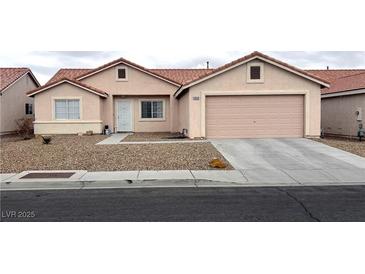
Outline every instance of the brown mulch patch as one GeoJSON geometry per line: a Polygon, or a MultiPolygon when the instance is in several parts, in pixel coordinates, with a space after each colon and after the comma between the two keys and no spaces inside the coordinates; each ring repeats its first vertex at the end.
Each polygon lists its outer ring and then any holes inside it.
{"type": "Polygon", "coordinates": [[[196,170],[213,169],[209,166],[209,162],[214,158],[218,158],[228,165],[225,169],[232,169],[232,167],[216,149],[209,143],[146,144],[120,145],[95,145],[106,137],[105,136],[97,135],[92,136],[54,136],[50,145],[43,145],[40,138],[28,140],[19,140],[19,138],[9,139],[5,141],[1,140],[0,154],[0,167],[1,173],[20,172],[26,170],[76,170],[101,171],[134,170],[174,170],[189,169],[196,170]]]}
{"type": "Polygon", "coordinates": [[[129,142],[148,141],[191,141],[191,139],[187,138],[179,139],[181,138],[173,138],[179,136],[179,133],[161,132],[147,133],[149,132],[138,132],[127,136],[126,138],[121,141],[124,142],[129,142]]]}
{"type": "Polygon", "coordinates": [[[327,138],[320,139],[316,139],[316,141],[320,142],[333,147],[352,153],[360,156],[365,157],[365,141],[361,142],[355,139],[334,138],[333,138],[325,137],[327,138]]]}

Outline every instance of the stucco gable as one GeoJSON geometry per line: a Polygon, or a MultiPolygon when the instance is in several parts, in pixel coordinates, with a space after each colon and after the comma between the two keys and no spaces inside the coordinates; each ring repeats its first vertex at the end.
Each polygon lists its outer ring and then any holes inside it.
{"type": "Polygon", "coordinates": [[[190,82],[185,84],[175,93],[175,97],[179,97],[183,93],[189,88],[196,85],[206,81],[209,81],[220,75],[224,74],[236,68],[244,65],[250,62],[257,61],[267,63],[279,68],[283,70],[312,82],[313,82],[322,87],[329,87],[329,82],[298,68],[295,67],[266,55],[256,51],[255,52],[233,61],[215,69],[209,73],[193,80],[190,82]]]}
{"type": "Polygon", "coordinates": [[[120,65],[124,65],[130,67],[131,67],[142,72],[158,79],[169,83],[176,86],[180,86],[180,83],[179,83],[164,76],[156,73],[151,70],[132,62],[128,60],[123,58],[120,58],[113,61],[103,65],[99,67],[86,72],[77,77],[78,78],[76,79],[81,81],[87,78],[97,74],[106,70],[120,65]]]}
{"type": "Polygon", "coordinates": [[[33,82],[36,87],[39,87],[40,85],[36,78],[33,74],[31,70],[28,68],[0,68],[0,93],[4,92],[6,90],[14,84],[21,79],[25,77],[29,77],[33,82]]]}
{"type": "Polygon", "coordinates": [[[86,78],[80,79],[79,81],[86,84],[103,90],[107,90],[109,94],[114,95],[168,95],[172,94],[180,87],[170,83],[157,78],[145,72],[128,65],[122,65],[118,64],[120,65],[115,65],[91,75],[86,78]],[[117,80],[117,67],[123,67],[127,69],[127,80],[117,80]]]}
{"type": "Polygon", "coordinates": [[[103,97],[107,97],[109,95],[104,91],[99,89],[85,84],[78,81],[65,78],[54,83],[50,83],[36,89],[27,92],[27,95],[30,96],[30,97],[45,91],[50,90],[61,85],[71,85],[79,88],[80,89],[84,90],[99,96],[103,97]]]}

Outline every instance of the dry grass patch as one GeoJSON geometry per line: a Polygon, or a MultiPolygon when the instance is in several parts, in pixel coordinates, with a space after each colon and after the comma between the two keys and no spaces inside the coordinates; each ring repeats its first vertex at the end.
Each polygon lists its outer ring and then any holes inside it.
{"type": "Polygon", "coordinates": [[[19,172],[26,170],[54,170],[77,169],[92,171],[142,170],[169,170],[190,169],[194,170],[205,169],[212,169],[209,165],[209,161],[216,157],[228,165],[226,169],[232,169],[231,165],[227,162],[221,154],[209,143],[147,144],[121,145],[95,145],[106,137],[99,135],[93,136],[54,136],[50,145],[43,145],[41,139],[21,140],[15,138],[1,141],[1,147],[0,168],[2,173],[19,172]]]}
{"type": "Polygon", "coordinates": [[[360,142],[360,141],[352,139],[328,138],[329,137],[322,139],[316,139],[316,141],[318,141],[327,145],[346,151],[360,156],[365,157],[365,141],[360,142]]]}

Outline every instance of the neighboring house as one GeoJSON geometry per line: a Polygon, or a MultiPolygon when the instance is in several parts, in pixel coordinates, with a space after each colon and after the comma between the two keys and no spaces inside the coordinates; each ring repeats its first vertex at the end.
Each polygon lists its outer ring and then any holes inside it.
{"type": "Polygon", "coordinates": [[[345,137],[357,136],[359,125],[364,123],[365,115],[365,70],[311,70],[310,73],[314,74],[324,79],[327,79],[331,84],[330,88],[324,88],[322,91],[322,128],[325,135],[333,135],[345,137]]]}
{"type": "Polygon", "coordinates": [[[320,89],[329,86],[328,82],[319,77],[258,52],[253,53],[215,69],[148,69],[122,58],[116,60],[95,69],[60,69],[47,84],[28,93],[35,101],[35,134],[73,134],[90,130],[100,134],[106,125],[114,132],[180,132],[185,131],[190,138],[246,138],[269,137],[315,137],[320,135],[320,89]]]}
{"type": "Polygon", "coordinates": [[[27,92],[41,86],[29,68],[0,68],[0,110],[1,114],[0,119],[0,134],[6,134],[15,132],[17,129],[17,125],[16,120],[26,117],[34,117],[34,113],[33,98],[29,98],[26,94],[27,92]]]}

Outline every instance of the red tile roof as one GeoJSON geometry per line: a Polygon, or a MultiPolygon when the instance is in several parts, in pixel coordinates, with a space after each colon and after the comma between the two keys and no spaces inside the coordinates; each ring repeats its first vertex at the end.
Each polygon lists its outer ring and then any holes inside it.
{"type": "Polygon", "coordinates": [[[215,69],[150,69],[150,71],[152,71],[167,78],[171,79],[183,85],[184,84],[189,82],[197,78],[203,77],[215,69]]]}
{"type": "Polygon", "coordinates": [[[365,72],[353,75],[342,77],[335,80],[334,80],[329,88],[322,89],[322,94],[326,94],[333,93],[348,91],[361,89],[365,89],[365,72]]]}
{"type": "Polygon", "coordinates": [[[80,80],[90,75],[119,63],[124,63],[163,79],[181,85],[186,85],[191,84],[208,76],[226,69],[245,61],[256,57],[260,57],[273,62],[311,78],[325,84],[329,84],[329,78],[321,77],[322,74],[314,73],[310,70],[306,71],[295,67],[266,55],[256,51],[255,52],[226,64],[215,69],[148,69],[122,58],[113,61],[94,69],[60,69],[47,83],[52,83],[60,79],[65,78],[80,80]]]}
{"type": "Polygon", "coordinates": [[[63,78],[75,79],[79,76],[92,70],[93,69],[78,68],[74,69],[70,68],[65,68],[58,70],[54,76],[47,82],[47,84],[55,82],[63,78]]]}
{"type": "Polygon", "coordinates": [[[327,83],[328,81],[310,71],[305,71],[273,58],[256,51],[250,54],[236,60],[232,62],[226,64],[215,69],[148,69],[131,62],[123,58],[120,58],[95,69],[60,69],[48,82],[53,82],[64,77],[72,79],[78,79],[86,76],[94,72],[96,72],[112,65],[120,62],[124,62],[131,65],[143,70],[179,84],[184,85],[188,84],[203,78],[211,74],[221,71],[234,65],[257,56],[267,59],[293,70],[312,78],[322,82],[327,83]]]}
{"type": "Polygon", "coordinates": [[[30,70],[29,68],[0,68],[0,92],[1,92],[25,74],[31,71],[30,70]]]}
{"type": "MultiPolygon", "coordinates": [[[[158,75],[172,80],[178,83],[182,84],[195,78],[207,74],[214,69],[150,69],[148,70],[158,75]]],[[[82,75],[88,73],[93,69],[75,69],[63,68],[58,71],[47,83],[52,83],[57,81],[63,78],[76,79],[82,75]]]]}
{"type": "Polygon", "coordinates": [[[365,72],[365,69],[336,69],[332,70],[304,70],[319,77],[325,79],[331,83],[337,79],[343,77],[357,74],[365,72]]]}
{"type": "Polygon", "coordinates": [[[98,95],[103,97],[107,97],[108,95],[108,93],[99,89],[86,84],[76,80],[67,78],[62,78],[54,82],[49,82],[46,84],[36,89],[32,90],[28,92],[27,93],[28,96],[32,96],[49,88],[52,86],[55,86],[64,82],[67,81],[71,83],[82,87],[83,88],[90,90],[94,92],[98,95]]]}

